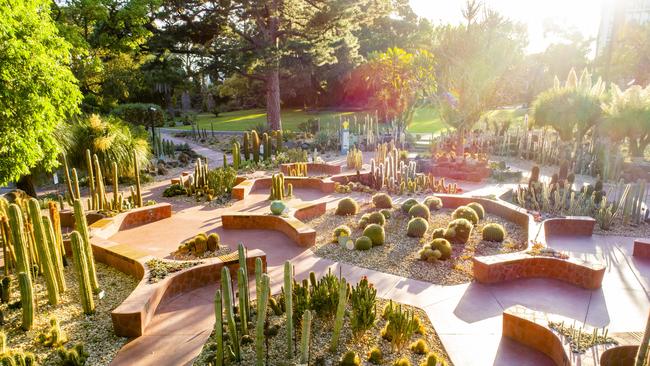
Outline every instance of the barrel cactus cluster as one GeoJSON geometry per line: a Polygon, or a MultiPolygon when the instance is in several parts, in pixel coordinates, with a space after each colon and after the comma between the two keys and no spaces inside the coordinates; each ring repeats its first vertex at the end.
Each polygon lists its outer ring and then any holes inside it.
{"type": "Polygon", "coordinates": [[[178,248],[178,253],[185,255],[192,255],[198,257],[202,257],[208,252],[215,252],[219,250],[221,244],[220,237],[217,233],[213,233],[207,234],[203,232],[198,234],[192,238],[182,243],[178,248]]]}
{"type": "Polygon", "coordinates": [[[339,201],[335,213],[336,215],[343,216],[356,215],[359,210],[359,206],[357,202],[353,199],[348,197],[349,198],[344,198],[339,201]]]}

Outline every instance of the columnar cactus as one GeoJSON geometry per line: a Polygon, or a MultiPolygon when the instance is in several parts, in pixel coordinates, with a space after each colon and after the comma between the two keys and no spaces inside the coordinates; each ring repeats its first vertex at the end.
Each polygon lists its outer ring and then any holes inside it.
{"type": "Polygon", "coordinates": [[[308,364],[309,360],[310,342],[311,331],[312,313],[310,310],[306,310],[303,315],[302,320],[302,327],[300,347],[300,364],[308,364]]]}
{"type": "Polygon", "coordinates": [[[25,234],[23,230],[24,226],[22,213],[18,205],[14,204],[10,204],[8,210],[11,238],[16,259],[16,268],[17,272],[25,272],[29,278],[31,284],[31,277],[30,273],[31,267],[30,263],[31,263],[29,252],[27,247],[25,234]]]}
{"type": "Polygon", "coordinates": [[[241,356],[240,355],[239,338],[235,321],[233,306],[232,284],[231,280],[230,273],[227,267],[223,267],[221,274],[221,286],[224,303],[224,307],[228,329],[232,343],[232,352],[234,353],[235,361],[240,361],[241,356]]]}
{"type": "Polygon", "coordinates": [[[92,249],[90,241],[89,231],[83,207],[80,200],[75,200],[73,204],[76,229],[81,236],[84,249],[83,254],[85,255],[91,287],[94,293],[99,291],[99,285],[97,277],[92,249]]]}
{"type": "Polygon", "coordinates": [[[276,149],[277,153],[282,152],[283,148],[283,134],[282,130],[277,130],[276,132],[275,130],[276,144],[276,149]]]}
{"type": "Polygon", "coordinates": [[[119,183],[118,170],[118,166],[116,162],[113,162],[112,167],[113,167],[112,172],[113,194],[113,210],[118,211],[122,211],[121,202],[121,200],[119,196],[119,183]]]}
{"type": "MultiPolygon", "coordinates": [[[[239,169],[241,156],[240,151],[240,146],[238,142],[234,142],[232,147],[233,163],[233,167],[236,171],[237,170],[239,169]]],[[[225,160],[225,155],[224,158],[225,160]]]]}
{"type": "Polygon", "coordinates": [[[95,183],[96,184],[95,193],[97,196],[97,209],[101,210],[105,210],[107,208],[105,190],[103,176],[101,169],[101,166],[98,159],[97,155],[94,155],[93,158],[94,161],[95,183]]]}
{"type": "Polygon", "coordinates": [[[265,343],[264,328],[266,320],[267,309],[270,292],[270,277],[266,274],[262,274],[260,277],[260,283],[258,289],[257,311],[256,332],[255,342],[256,362],[256,366],[264,366],[265,357],[264,346],[265,343]]]}
{"type": "Polygon", "coordinates": [[[250,293],[248,285],[249,281],[248,275],[248,271],[246,254],[246,250],[243,244],[239,242],[238,247],[238,254],[239,268],[243,270],[243,286],[240,287],[240,295],[241,297],[243,292],[245,306],[244,309],[246,313],[246,318],[247,320],[251,318],[250,313],[250,293]]]}
{"type": "Polygon", "coordinates": [[[222,296],[221,289],[217,289],[214,302],[215,308],[215,330],[217,343],[217,347],[215,363],[216,366],[223,366],[224,362],[224,356],[223,333],[223,319],[222,300],[222,296]]]}
{"type": "Polygon", "coordinates": [[[271,191],[269,199],[272,200],[282,200],[285,198],[284,181],[284,174],[282,173],[272,174],[272,180],[271,191]]]}
{"type": "Polygon", "coordinates": [[[60,215],[57,207],[55,203],[50,202],[48,205],[49,210],[49,214],[52,226],[53,227],[57,245],[60,253],[62,257],[65,256],[65,248],[63,244],[60,215]]]}
{"type": "Polygon", "coordinates": [[[244,159],[246,160],[250,160],[250,136],[249,132],[245,132],[243,138],[243,149],[244,159]]]}
{"type": "Polygon", "coordinates": [[[331,343],[329,348],[331,352],[335,352],[338,346],[339,339],[341,330],[343,326],[346,305],[347,303],[347,284],[345,278],[341,278],[341,283],[340,283],[337,309],[331,343]]]}
{"type": "Polygon", "coordinates": [[[293,334],[294,330],[293,319],[293,301],[292,297],[293,291],[293,269],[290,262],[286,261],[284,265],[284,283],[285,297],[286,317],[287,339],[287,356],[289,359],[293,357],[293,334]]]}
{"type": "Polygon", "coordinates": [[[257,133],[254,129],[251,133],[252,144],[253,152],[252,150],[253,156],[253,161],[256,163],[260,162],[259,161],[260,141],[259,135],[257,133]]]}
{"type": "Polygon", "coordinates": [[[264,160],[270,160],[272,151],[272,149],[270,137],[267,133],[263,133],[263,137],[264,151],[264,160]]]}
{"type": "Polygon", "coordinates": [[[49,217],[43,215],[43,221],[44,227],[49,249],[52,262],[55,268],[55,273],[57,281],[59,292],[63,292],[66,290],[66,286],[63,268],[63,255],[62,255],[55,235],[55,231],[49,217]]]}
{"type": "Polygon", "coordinates": [[[41,270],[45,279],[48,296],[48,302],[52,305],[57,305],[60,299],[55,264],[52,260],[56,257],[49,252],[55,248],[48,248],[48,243],[42,218],[40,212],[40,206],[38,200],[34,198],[30,198],[28,204],[29,212],[34,233],[35,242],[34,243],[40,260],[41,270]]]}
{"type": "Polygon", "coordinates": [[[95,190],[95,184],[93,168],[93,163],[91,153],[89,149],[86,149],[85,156],[86,166],[88,177],[89,196],[91,197],[92,201],[92,209],[98,209],[97,204],[94,198],[95,190]]]}
{"type": "Polygon", "coordinates": [[[69,198],[69,203],[72,203],[72,199],[79,198],[75,196],[75,192],[73,191],[71,178],[70,176],[70,172],[67,160],[65,153],[62,153],[62,157],[65,173],[65,177],[69,198]]]}
{"type": "Polygon", "coordinates": [[[246,290],[249,284],[245,280],[244,269],[240,267],[237,272],[238,292],[239,312],[240,316],[240,320],[242,335],[248,334],[248,305],[246,297],[246,290]]]}
{"type": "Polygon", "coordinates": [[[76,199],[80,199],[80,192],[78,176],[76,169],[77,168],[72,168],[72,179],[74,190],[73,195],[71,199],[73,200],[76,199]]]}
{"type": "Polygon", "coordinates": [[[73,253],[73,258],[75,269],[79,278],[79,288],[82,305],[85,314],[94,314],[95,306],[92,294],[93,288],[87,254],[85,253],[86,247],[83,242],[84,242],[82,235],[76,231],[71,232],[71,245],[73,253]]]}
{"type": "Polygon", "coordinates": [[[136,182],[136,196],[134,201],[134,205],[137,207],[142,207],[143,205],[141,190],[140,179],[139,165],[134,150],[133,154],[134,170],[134,174],[136,182]]]}
{"type": "Polygon", "coordinates": [[[21,297],[22,315],[22,322],[21,326],[23,330],[27,331],[31,329],[35,318],[34,313],[34,303],[32,282],[30,277],[29,272],[19,272],[18,275],[20,290],[21,297]]]}

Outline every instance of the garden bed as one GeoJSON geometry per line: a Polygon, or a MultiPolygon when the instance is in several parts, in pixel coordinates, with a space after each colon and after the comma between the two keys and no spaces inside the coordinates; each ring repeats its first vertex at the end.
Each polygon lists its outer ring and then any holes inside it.
{"type": "MultiPolygon", "coordinates": [[[[66,334],[69,340],[65,347],[69,348],[78,343],[83,343],[84,349],[89,355],[85,365],[108,365],[122,346],[126,343],[127,338],[115,336],[110,312],[121,303],[137,286],[138,280],[101,263],[96,263],[97,276],[104,295],[100,300],[95,296],[96,314],[88,316],[83,314],[79,292],[78,278],[72,266],[72,259],[68,258],[69,265],[64,270],[67,288],[66,292],[62,294],[60,303],[54,308],[47,303],[47,293],[43,277],[38,277],[34,282],[36,305],[34,327],[27,333],[20,328],[22,313],[21,308],[10,310],[7,304],[0,305],[5,318],[3,329],[7,333],[8,347],[15,350],[24,350],[34,353],[39,365],[60,365],[60,359],[55,349],[46,347],[35,341],[36,336],[41,332],[47,331],[50,317],[55,316],[58,320],[61,328],[66,334]]],[[[12,281],[12,297],[10,303],[20,300],[18,284],[14,277],[12,281]]]]}
{"type": "Polygon", "coordinates": [[[363,234],[357,223],[362,215],[377,210],[370,204],[366,203],[360,207],[360,213],[352,216],[335,216],[333,210],[318,218],[307,222],[317,233],[316,245],[312,249],[316,255],[334,260],[348,263],[367,268],[437,284],[450,285],[470,282],[472,278],[472,257],[477,256],[484,256],[521,251],[527,247],[527,235],[524,228],[499,216],[487,213],[485,218],[474,228],[467,244],[452,244],[453,254],[449,260],[430,263],[419,259],[418,252],[424,244],[431,242],[432,231],[437,228],[445,228],[452,219],[451,215],[454,210],[444,208],[438,211],[432,211],[429,221],[429,228],[423,238],[413,238],[406,235],[407,224],[410,218],[398,208],[393,208],[391,218],[387,220],[385,226],[386,240],[384,245],[374,247],[367,251],[349,250],[332,241],[333,230],[340,225],[348,225],[352,230],[351,238],[355,239],[363,234]],[[486,223],[500,223],[506,230],[506,237],[502,243],[482,241],[481,230],[486,223]]]}
{"type": "MultiPolygon", "coordinates": [[[[333,319],[327,319],[316,316],[312,322],[311,333],[311,352],[309,365],[336,365],[339,359],[348,351],[355,351],[360,358],[362,365],[372,365],[367,360],[369,351],[374,347],[378,347],[382,351],[383,361],[378,365],[391,366],[399,357],[405,357],[409,359],[411,365],[419,365],[426,359],[426,355],[417,354],[409,349],[410,344],[421,338],[425,341],[430,352],[436,353],[450,365],[449,358],[438,336],[424,311],[418,308],[402,305],[402,309],[413,311],[415,315],[419,318],[424,330],[424,335],[414,334],[405,348],[391,353],[391,343],[381,338],[380,330],[385,326],[387,321],[381,317],[381,313],[388,300],[377,298],[377,321],[375,325],[358,339],[353,338],[347,318],[342,329],[338,350],[334,353],[327,352],[332,337],[333,319]]],[[[299,364],[299,356],[289,360],[286,355],[286,341],[287,337],[285,323],[287,317],[283,314],[277,317],[270,309],[267,318],[271,327],[276,324],[280,326],[278,333],[270,339],[268,353],[270,365],[290,365],[299,364]]],[[[193,364],[199,366],[208,365],[214,361],[216,352],[216,340],[214,332],[193,364]]],[[[254,344],[242,345],[241,351],[242,357],[241,365],[253,365],[255,361],[255,353],[254,344]]],[[[300,335],[297,331],[297,344],[299,348],[300,335]]]]}

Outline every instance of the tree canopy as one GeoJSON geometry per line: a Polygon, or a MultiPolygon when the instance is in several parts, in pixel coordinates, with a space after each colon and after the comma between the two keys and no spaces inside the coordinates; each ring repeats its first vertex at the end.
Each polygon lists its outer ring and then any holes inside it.
{"type": "Polygon", "coordinates": [[[623,91],[615,84],[611,88],[610,94],[612,99],[603,105],[605,130],[614,141],[621,141],[627,138],[628,140],[630,152],[633,157],[641,157],[650,141],[650,85],[643,88],[638,85],[634,85],[623,91]]]}
{"type": "Polygon", "coordinates": [[[48,0],[7,0],[5,5],[0,6],[0,185],[17,180],[22,176],[29,175],[31,170],[37,166],[49,169],[57,165],[57,157],[61,149],[54,134],[58,125],[77,112],[81,95],[75,78],[69,68],[70,46],[59,34],[50,14],[48,0]]]}

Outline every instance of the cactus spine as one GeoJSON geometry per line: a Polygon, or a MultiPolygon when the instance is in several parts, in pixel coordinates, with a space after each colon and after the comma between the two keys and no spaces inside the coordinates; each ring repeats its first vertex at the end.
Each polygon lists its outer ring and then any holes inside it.
{"type": "Polygon", "coordinates": [[[26,242],[26,238],[23,229],[23,218],[22,213],[18,205],[10,203],[8,211],[9,221],[11,230],[10,231],[16,259],[16,269],[18,273],[23,272],[27,274],[31,284],[31,277],[30,272],[31,268],[30,263],[30,258],[26,242]]]}
{"type": "Polygon", "coordinates": [[[92,295],[92,287],[88,262],[86,253],[84,253],[86,248],[81,234],[74,230],[71,234],[71,246],[72,248],[74,265],[79,279],[79,286],[80,294],[83,310],[85,314],[92,314],[95,309],[94,301],[92,295]]]}
{"type": "Polygon", "coordinates": [[[232,341],[232,350],[235,357],[235,361],[240,361],[240,357],[239,338],[235,321],[233,309],[232,294],[232,286],[230,273],[227,267],[223,267],[221,274],[221,287],[223,295],[226,318],[228,325],[228,330],[230,334],[230,338],[232,341]]]}
{"type": "Polygon", "coordinates": [[[255,344],[256,360],[256,366],[264,366],[264,343],[265,339],[264,332],[264,328],[266,320],[267,309],[270,292],[270,277],[266,274],[262,274],[260,277],[260,283],[258,289],[257,287],[258,292],[256,330],[255,344]]]}
{"type": "Polygon", "coordinates": [[[243,149],[244,159],[246,160],[250,160],[250,136],[249,132],[245,132],[243,138],[243,149]]]}
{"type": "Polygon", "coordinates": [[[286,261],[284,265],[284,285],[285,295],[286,319],[287,337],[287,357],[292,359],[293,355],[293,334],[294,330],[293,321],[293,303],[292,299],[293,289],[293,270],[290,262],[286,261]]]}
{"type": "Polygon", "coordinates": [[[83,253],[86,259],[91,287],[94,293],[99,291],[99,285],[97,277],[90,239],[88,227],[83,207],[80,200],[75,200],[73,204],[76,228],[81,236],[84,249],[83,253]]]}
{"type": "Polygon", "coordinates": [[[343,326],[345,311],[347,300],[347,284],[345,278],[341,278],[340,286],[339,289],[338,302],[335,320],[331,343],[329,348],[331,352],[335,352],[337,348],[341,330],[343,326]]]}
{"type": "Polygon", "coordinates": [[[52,305],[57,305],[60,299],[59,292],[59,287],[57,280],[55,265],[52,261],[55,257],[50,252],[43,222],[40,212],[40,206],[38,200],[34,198],[30,198],[28,204],[29,212],[34,231],[35,239],[34,243],[41,263],[41,270],[45,279],[48,296],[48,302],[52,305]]]}
{"type": "Polygon", "coordinates": [[[215,359],[216,366],[223,366],[224,358],[223,333],[223,322],[222,299],[222,294],[221,289],[217,289],[214,302],[215,304],[215,330],[216,334],[217,344],[216,361],[215,359]]]}
{"type": "Polygon", "coordinates": [[[252,132],[251,130],[251,135],[253,151],[252,150],[253,156],[253,161],[258,164],[259,160],[260,142],[259,136],[257,133],[257,131],[253,130],[252,132]]]}
{"type": "Polygon", "coordinates": [[[55,232],[49,217],[43,215],[43,222],[46,236],[50,253],[51,260],[54,265],[56,278],[59,292],[65,292],[66,286],[64,274],[63,269],[63,256],[60,251],[55,235],[55,232]]]}
{"type": "Polygon", "coordinates": [[[31,278],[28,272],[19,272],[18,276],[20,288],[22,311],[22,324],[21,326],[23,330],[27,331],[31,329],[34,321],[34,307],[33,290],[31,278]]]}
{"type": "Polygon", "coordinates": [[[303,315],[302,320],[302,327],[300,347],[300,360],[301,364],[307,364],[309,360],[310,340],[312,314],[310,310],[306,310],[303,315]]]}
{"type": "Polygon", "coordinates": [[[141,191],[140,176],[139,169],[139,165],[137,160],[135,150],[133,153],[134,169],[134,171],[136,183],[136,196],[134,201],[134,205],[137,207],[142,207],[143,205],[141,191]]]}

